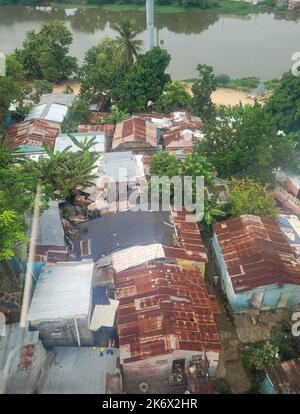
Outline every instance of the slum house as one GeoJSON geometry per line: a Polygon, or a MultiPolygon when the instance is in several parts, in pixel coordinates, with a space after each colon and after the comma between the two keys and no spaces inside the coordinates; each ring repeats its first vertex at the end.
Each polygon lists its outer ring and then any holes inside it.
{"type": "Polygon", "coordinates": [[[215,299],[207,293],[202,272],[196,268],[187,267],[176,264],[160,263],[126,270],[115,275],[118,297],[120,302],[117,314],[117,326],[119,335],[120,353],[120,359],[122,367],[124,386],[127,391],[138,392],[160,393],[169,392],[176,393],[176,387],[182,386],[191,392],[202,393],[211,392],[209,377],[215,373],[221,348],[213,315],[216,310],[215,299]]]}
{"type": "Polygon", "coordinates": [[[46,120],[29,120],[31,121],[26,121],[16,124],[11,125],[8,130],[8,146],[19,149],[20,154],[31,156],[31,157],[36,155],[37,150],[39,151],[39,155],[45,156],[46,152],[43,148],[44,143],[52,147],[54,146],[55,140],[59,133],[60,129],[60,125],[59,123],[46,120]]]}
{"type": "Polygon", "coordinates": [[[98,177],[94,179],[94,186],[82,190],[88,194],[88,199],[93,203],[88,206],[89,211],[102,211],[115,210],[118,206],[118,210],[127,209],[130,201],[135,202],[136,198],[133,193],[134,191],[139,194],[140,190],[146,185],[146,181],[144,167],[142,159],[143,155],[136,155],[130,151],[105,153],[96,161],[93,173],[98,177]]]}
{"type": "Polygon", "coordinates": [[[286,237],[295,254],[298,261],[300,260],[300,222],[299,218],[295,215],[285,214],[280,214],[277,220],[278,223],[282,231],[286,237]]]}
{"type": "Polygon", "coordinates": [[[212,242],[216,260],[220,271],[221,285],[227,297],[230,307],[233,312],[247,311],[251,308],[266,310],[280,308],[293,308],[300,304],[300,270],[298,261],[294,251],[276,221],[256,216],[246,215],[240,217],[221,222],[214,226],[214,234],[212,242]]]}
{"type": "Polygon", "coordinates": [[[161,133],[161,137],[163,146],[166,151],[179,157],[183,157],[187,155],[192,153],[193,146],[196,142],[204,139],[204,135],[201,130],[203,125],[202,123],[180,123],[161,133]]]}
{"type": "Polygon", "coordinates": [[[149,121],[137,116],[134,116],[129,119],[127,119],[117,124],[115,130],[112,143],[112,149],[115,151],[126,151],[130,150],[136,153],[155,152],[158,142],[158,135],[156,127],[149,121]]]}
{"type": "Polygon", "coordinates": [[[266,375],[261,387],[262,393],[265,394],[300,394],[300,359],[294,359],[286,361],[267,367],[265,373],[266,375]]]}
{"type": "Polygon", "coordinates": [[[35,393],[40,380],[40,376],[44,366],[49,362],[49,357],[40,340],[38,331],[30,332],[25,328],[21,328],[19,323],[6,325],[5,337],[0,335],[0,394],[30,394],[35,393]]]}
{"type": "Polygon", "coordinates": [[[76,262],[71,262],[52,264],[47,264],[43,269],[37,282],[29,309],[27,319],[32,329],[39,330],[41,340],[46,347],[59,346],[94,346],[93,334],[89,329],[89,325],[90,313],[92,305],[92,291],[93,261],[84,261],[80,263],[76,262]]]}
{"type": "MultiPolygon", "coordinates": [[[[56,201],[51,201],[48,208],[42,212],[39,218],[38,231],[36,239],[34,255],[33,272],[38,274],[45,263],[53,263],[64,262],[68,260],[68,249],[65,242],[63,226],[61,220],[58,202],[56,201]]],[[[32,225],[31,220],[28,220],[28,226],[30,233],[32,225]]]]}
{"type": "Polygon", "coordinates": [[[77,347],[55,347],[50,351],[46,351],[39,339],[39,331],[29,331],[25,328],[20,328],[18,324],[7,325],[6,335],[0,338],[0,393],[17,394],[106,394],[121,393],[121,383],[119,363],[119,350],[115,348],[77,347]]]}
{"type": "Polygon", "coordinates": [[[70,135],[75,138],[78,142],[82,144],[86,138],[90,140],[90,139],[95,138],[94,144],[89,150],[90,152],[101,153],[106,152],[107,148],[107,142],[106,136],[104,132],[88,132],[83,133],[62,134],[58,135],[55,141],[54,150],[56,152],[61,152],[69,148],[69,152],[77,152],[81,149],[71,140],[70,135]]]}
{"type": "Polygon", "coordinates": [[[34,106],[25,119],[25,121],[40,120],[44,120],[58,123],[62,123],[64,119],[68,112],[69,108],[72,104],[76,96],[72,94],[66,94],[62,93],[60,94],[46,94],[41,96],[39,104],[34,106]]]}
{"type": "Polygon", "coordinates": [[[276,174],[276,183],[275,188],[274,195],[278,202],[286,209],[290,212],[297,214],[300,214],[300,176],[296,174],[283,170],[279,170],[276,174]]]}

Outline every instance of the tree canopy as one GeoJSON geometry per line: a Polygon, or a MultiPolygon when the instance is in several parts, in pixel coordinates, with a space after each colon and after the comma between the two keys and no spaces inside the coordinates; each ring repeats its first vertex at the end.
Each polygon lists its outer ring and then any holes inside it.
{"type": "Polygon", "coordinates": [[[157,102],[157,105],[160,110],[163,111],[169,112],[181,109],[185,109],[189,108],[191,102],[191,98],[187,91],[186,92],[185,86],[182,82],[178,81],[174,81],[166,84],[160,97],[157,102]]]}
{"type": "Polygon", "coordinates": [[[200,117],[205,121],[209,120],[213,118],[215,114],[215,107],[211,100],[211,93],[216,89],[217,85],[217,81],[215,76],[213,72],[213,68],[210,66],[199,64],[197,67],[198,75],[198,79],[195,80],[192,86],[193,97],[192,100],[192,107],[195,114],[200,117]]]}
{"type": "Polygon", "coordinates": [[[287,133],[291,131],[299,130],[300,124],[300,76],[295,76],[289,71],[283,75],[280,81],[274,87],[273,93],[266,103],[266,109],[271,115],[278,129],[284,130],[287,133]]]}
{"type": "Polygon", "coordinates": [[[237,217],[245,214],[249,214],[267,217],[275,219],[278,215],[279,210],[278,210],[273,194],[269,189],[267,185],[263,185],[251,179],[247,178],[239,180],[233,178],[231,184],[229,196],[229,211],[232,216],[237,217]]]}
{"type": "Polygon", "coordinates": [[[289,167],[289,169],[298,169],[298,163],[294,152],[295,144],[295,137],[290,135],[282,136],[278,133],[273,121],[266,109],[257,104],[252,107],[248,106],[239,106],[232,108],[222,108],[216,118],[207,123],[204,127],[205,140],[197,143],[194,149],[201,154],[204,154],[216,168],[220,176],[224,178],[229,178],[232,176],[239,178],[248,177],[257,179],[263,182],[272,182],[274,179],[274,169],[280,167],[289,167]]]}
{"type": "Polygon", "coordinates": [[[26,70],[27,77],[30,79],[44,79],[52,82],[62,80],[71,76],[77,69],[77,60],[69,55],[69,48],[72,42],[72,34],[62,21],[55,20],[43,24],[41,30],[37,32],[33,30],[27,32],[22,48],[15,51],[16,57],[22,64],[26,70]]]}

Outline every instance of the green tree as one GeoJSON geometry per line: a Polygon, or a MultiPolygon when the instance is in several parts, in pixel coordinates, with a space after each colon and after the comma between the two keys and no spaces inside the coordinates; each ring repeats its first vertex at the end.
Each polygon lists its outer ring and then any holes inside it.
{"type": "Polygon", "coordinates": [[[279,210],[276,206],[275,200],[267,185],[263,185],[252,179],[247,178],[239,180],[233,178],[231,184],[229,198],[230,210],[230,214],[235,217],[238,217],[244,214],[249,214],[267,217],[275,219],[278,215],[279,210]]]}
{"type": "Polygon", "coordinates": [[[150,163],[150,171],[151,175],[157,176],[159,177],[166,176],[170,178],[177,176],[182,176],[182,164],[180,160],[178,160],[176,156],[164,151],[160,151],[153,156],[150,163]]]}
{"type": "Polygon", "coordinates": [[[281,80],[273,85],[273,93],[266,103],[266,108],[273,118],[277,128],[283,130],[287,133],[293,131],[298,130],[300,126],[300,76],[295,76],[289,71],[282,76],[281,80]]]}
{"type": "Polygon", "coordinates": [[[80,94],[83,98],[88,99],[99,97],[110,106],[113,89],[118,87],[125,75],[120,62],[116,57],[118,45],[117,41],[109,38],[106,38],[96,46],[93,47],[86,52],[83,65],[80,71],[80,77],[81,85],[80,94]]]}
{"type": "Polygon", "coordinates": [[[281,360],[278,346],[269,341],[265,342],[256,346],[252,345],[247,347],[244,358],[246,365],[249,369],[255,372],[260,372],[269,366],[279,362],[281,360]]]}
{"type": "Polygon", "coordinates": [[[211,66],[203,65],[199,64],[197,67],[199,78],[193,83],[192,88],[193,96],[192,101],[192,105],[194,113],[205,121],[209,120],[213,118],[215,114],[215,107],[211,100],[211,95],[214,90],[216,90],[217,82],[211,66]]]}
{"type": "MultiPolygon", "coordinates": [[[[51,187],[53,193],[58,191],[60,197],[72,200],[75,196],[79,187],[88,187],[93,185],[93,181],[97,176],[92,173],[95,163],[99,157],[98,155],[92,152],[89,152],[90,145],[95,142],[92,138],[90,143],[87,139],[83,144],[77,146],[82,148],[76,153],[70,152],[68,146],[63,152],[56,152],[51,148],[49,146],[45,145],[49,158],[40,158],[38,164],[41,181],[43,184],[51,187]]],[[[77,145],[73,137],[72,139],[75,143],[77,145]]]]}
{"type": "Polygon", "coordinates": [[[113,123],[115,124],[122,121],[130,115],[124,110],[123,111],[119,109],[116,106],[111,112],[105,119],[105,122],[108,123],[113,123]]]}
{"type": "Polygon", "coordinates": [[[52,93],[53,89],[53,84],[50,82],[46,80],[35,80],[34,82],[33,80],[33,85],[34,91],[31,96],[32,100],[36,103],[38,103],[40,99],[40,97],[44,94],[48,94],[52,93]]]}
{"type": "Polygon", "coordinates": [[[91,112],[88,104],[85,99],[79,97],[79,98],[75,99],[70,107],[67,115],[63,121],[61,127],[63,133],[73,133],[77,131],[78,125],[88,123],[91,112]]]}
{"type": "Polygon", "coordinates": [[[137,33],[134,29],[134,21],[129,19],[124,19],[119,23],[113,24],[112,27],[119,35],[117,38],[118,47],[117,50],[117,57],[120,61],[126,72],[130,66],[132,66],[140,51],[143,44],[141,40],[136,39],[137,33]]]}
{"type": "Polygon", "coordinates": [[[65,79],[72,75],[77,69],[77,63],[76,58],[69,56],[69,49],[72,42],[72,34],[61,20],[55,20],[43,24],[40,32],[31,31],[27,32],[22,49],[16,49],[15,54],[18,59],[23,65],[26,70],[29,79],[45,79],[52,82],[65,79]]]}
{"type": "Polygon", "coordinates": [[[149,102],[155,102],[160,96],[166,83],[171,79],[165,72],[166,69],[170,61],[170,56],[167,51],[158,47],[155,47],[143,55],[139,55],[137,60],[129,70],[124,79],[119,84],[115,83],[113,90],[113,97],[120,109],[125,110],[130,113],[137,111],[145,110],[149,102]]]}
{"type": "Polygon", "coordinates": [[[157,103],[158,108],[162,111],[170,112],[181,109],[188,109],[190,105],[191,101],[191,97],[187,92],[183,83],[179,81],[174,81],[166,84],[162,94],[158,100],[157,103]]]}
{"type": "Polygon", "coordinates": [[[25,71],[22,65],[17,60],[14,56],[8,55],[6,58],[6,76],[0,76],[0,113],[4,114],[8,109],[11,103],[15,101],[22,106],[23,101],[28,91],[26,87],[25,75],[25,71]]]}
{"type": "Polygon", "coordinates": [[[256,179],[263,182],[274,182],[274,169],[280,167],[297,170],[298,166],[298,162],[295,155],[295,137],[289,135],[284,137],[279,135],[272,119],[266,109],[257,104],[252,107],[248,106],[244,107],[242,105],[232,108],[221,108],[217,118],[207,123],[204,127],[205,140],[197,143],[194,149],[201,154],[207,156],[209,160],[215,167],[222,178],[229,178],[233,176],[240,178],[247,177],[256,179]]]}

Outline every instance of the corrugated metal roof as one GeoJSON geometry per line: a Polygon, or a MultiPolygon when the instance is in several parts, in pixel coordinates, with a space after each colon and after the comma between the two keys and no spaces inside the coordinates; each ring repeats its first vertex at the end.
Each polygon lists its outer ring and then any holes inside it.
{"type": "Polygon", "coordinates": [[[95,332],[97,331],[102,327],[113,327],[114,325],[115,318],[117,307],[118,309],[119,301],[117,300],[109,299],[109,304],[104,304],[96,305],[93,312],[89,327],[90,330],[95,332]]]}
{"type": "Polygon", "coordinates": [[[176,349],[195,351],[220,351],[220,341],[218,336],[213,313],[215,303],[206,291],[202,274],[199,269],[182,267],[178,265],[166,264],[155,264],[140,268],[132,269],[116,274],[115,278],[118,297],[120,302],[117,314],[117,324],[119,336],[121,363],[127,363],[171,352],[176,349]]]}
{"type": "Polygon", "coordinates": [[[163,144],[167,151],[175,152],[177,150],[181,150],[185,153],[192,153],[193,144],[197,141],[203,140],[204,136],[201,130],[203,124],[202,122],[192,123],[188,123],[184,122],[169,129],[163,132],[162,133],[163,144]]]}
{"type": "Polygon", "coordinates": [[[8,130],[8,143],[10,147],[18,147],[24,145],[41,148],[44,142],[45,143],[52,147],[54,145],[55,139],[59,133],[61,124],[44,120],[32,120],[12,125],[8,130]]]}
{"type": "Polygon", "coordinates": [[[30,306],[27,317],[29,322],[73,317],[77,315],[88,315],[91,298],[91,287],[93,271],[93,261],[85,261],[83,262],[70,262],[47,265],[43,268],[42,272],[39,277],[30,306]]]}
{"type": "Polygon", "coordinates": [[[113,138],[112,146],[113,150],[119,147],[125,148],[129,145],[134,145],[139,148],[147,148],[156,147],[157,143],[157,133],[156,128],[151,122],[144,119],[140,117],[134,117],[134,116],[129,119],[123,121],[117,124],[113,138]]]}
{"type": "Polygon", "coordinates": [[[115,125],[113,124],[99,124],[101,125],[94,124],[96,125],[93,124],[89,125],[82,125],[78,126],[78,131],[79,133],[94,132],[104,132],[105,134],[108,138],[112,138],[115,130],[115,125]]]}
{"type": "Polygon", "coordinates": [[[42,394],[106,394],[106,380],[108,374],[113,374],[116,372],[117,360],[119,356],[119,351],[113,348],[113,355],[106,354],[106,349],[101,357],[99,348],[81,347],[55,347],[53,351],[56,356],[48,371],[44,380],[40,382],[37,393],[42,394]]]}
{"type": "Polygon", "coordinates": [[[41,97],[39,104],[32,108],[25,120],[28,121],[36,119],[52,121],[61,123],[68,112],[68,108],[72,103],[76,95],[70,94],[61,94],[46,94],[41,97]]]}
{"type": "Polygon", "coordinates": [[[39,221],[38,234],[37,238],[36,243],[40,245],[48,245],[65,246],[64,232],[60,216],[58,202],[56,201],[50,201],[48,209],[44,210],[41,215],[39,221]]]}
{"type": "Polygon", "coordinates": [[[281,363],[271,366],[266,369],[266,373],[270,379],[272,384],[274,388],[278,394],[300,394],[300,359],[295,359],[293,360],[285,361],[281,363]]]}
{"type": "MultiPolygon", "coordinates": [[[[94,137],[96,138],[95,143],[89,150],[91,152],[101,152],[99,153],[105,152],[106,148],[106,137],[104,133],[94,132],[96,133],[89,132],[84,133],[72,133],[71,135],[75,137],[79,142],[83,142],[86,137],[90,139],[94,137]]],[[[61,134],[56,137],[55,143],[54,150],[60,152],[61,152],[69,146],[72,147],[68,150],[72,152],[77,152],[81,149],[75,145],[70,138],[69,134],[61,134]]]]}
{"type": "Polygon", "coordinates": [[[136,246],[121,250],[112,254],[112,263],[115,271],[120,272],[125,270],[129,268],[135,267],[139,265],[145,264],[156,259],[162,258],[166,257],[165,256],[164,250],[161,244],[152,244],[145,246],[136,246]]]}
{"type": "Polygon", "coordinates": [[[237,293],[276,283],[283,283],[300,284],[300,269],[294,252],[280,228],[277,222],[273,220],[249,215],[245,215],[238,218],[231,219],[217,224],[214,227],[218,240],[234,289],[237,293]]]}

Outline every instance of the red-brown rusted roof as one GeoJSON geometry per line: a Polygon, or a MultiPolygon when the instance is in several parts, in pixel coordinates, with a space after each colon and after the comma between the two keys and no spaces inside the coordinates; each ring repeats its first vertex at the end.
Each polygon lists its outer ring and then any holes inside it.
{"type": "Polygon", "coordinates": [[[127,119],[117,124],[116,127],[113,139],[112,146],[113,149],[120,148],[125,148],[129,146],[133,146],[140,148],[149,148],[157,146],[157,134],[156,127],[150,122],[140,117],[134,117],[134,116],[129,119],[127,119]]]}
{"type": "Polygon", "coordinates": [[[266,369],[266,373],[270,379],[272,383],[274,388],[278,394],[300,394],[300,359],[296,359],[287,361],[271,366],[266,369]]]}
{"type": "Polygon", "coordinates": [[[155,264],[118,273],[115,277],[118,297],[120,301],[117,313],[117,323],[120,346],[120,355],[122,363],[127,363],[172,352],[173,350],[204,351],[220,351],[220,342],[215,323],[213,311],[215,304],[205,287],[203,277],[199,269],[191,268],[170,264],[155,264]]]}
{"type": "Polygon", "coordinates": [[[207,263],[207,258],[206,249],[203,243],[199,228],[193,214],[189,213],[185,210],[179,211],[175,211],[173,206],[171,213],[172,220],[174,224],[176,232],[176,237],[173,241],[174,247],[170,247],[164,246],[164,249],[166,257],[187,260],[198,262],[207,263]]]}
{"type": "Polygon", "coordinates": [[[247,215],[232,219],[216,224],[214,228],[232,283],[234,290],[238,293],[250,290],[263,286],[277,283],[281,284],[285,283],[300,284],[300,269],[295,254],[276,221],[270,219],[247,215]]]}
{"type": "Polygon", "coordinates": [[[172,149],[192,149],[193,143],[200,139],[197,135],[200,134],[203,124],[202,122],[183,122],[178,125],[178,124],[163,132],[162,133],[163,145],[167,150],[172,149]],[[188,132],[191,137],[188,137],[188,132]]]}
{"type": "Polygon", "coordinates": [[[104,132],[105,134],[108,138],[112,138],[115,130],[115,125],[113,124],[107,124],[95,125],[89,124],[91,125],[82,125],[78,126],[78,132],[82,133],[91,132],[104,132]]]}
{"type": "Polygon", "coordinates": [[[37,119],[23,122],[17,124],[13,124],[8,130],[8,145],[12,147],[17,147],[21,145],[27,145],[41,147],[43,146],[43,143],[53,146],[58,135],[60,130],[60,124],[52,121],[42,120],[37,119]]]}

